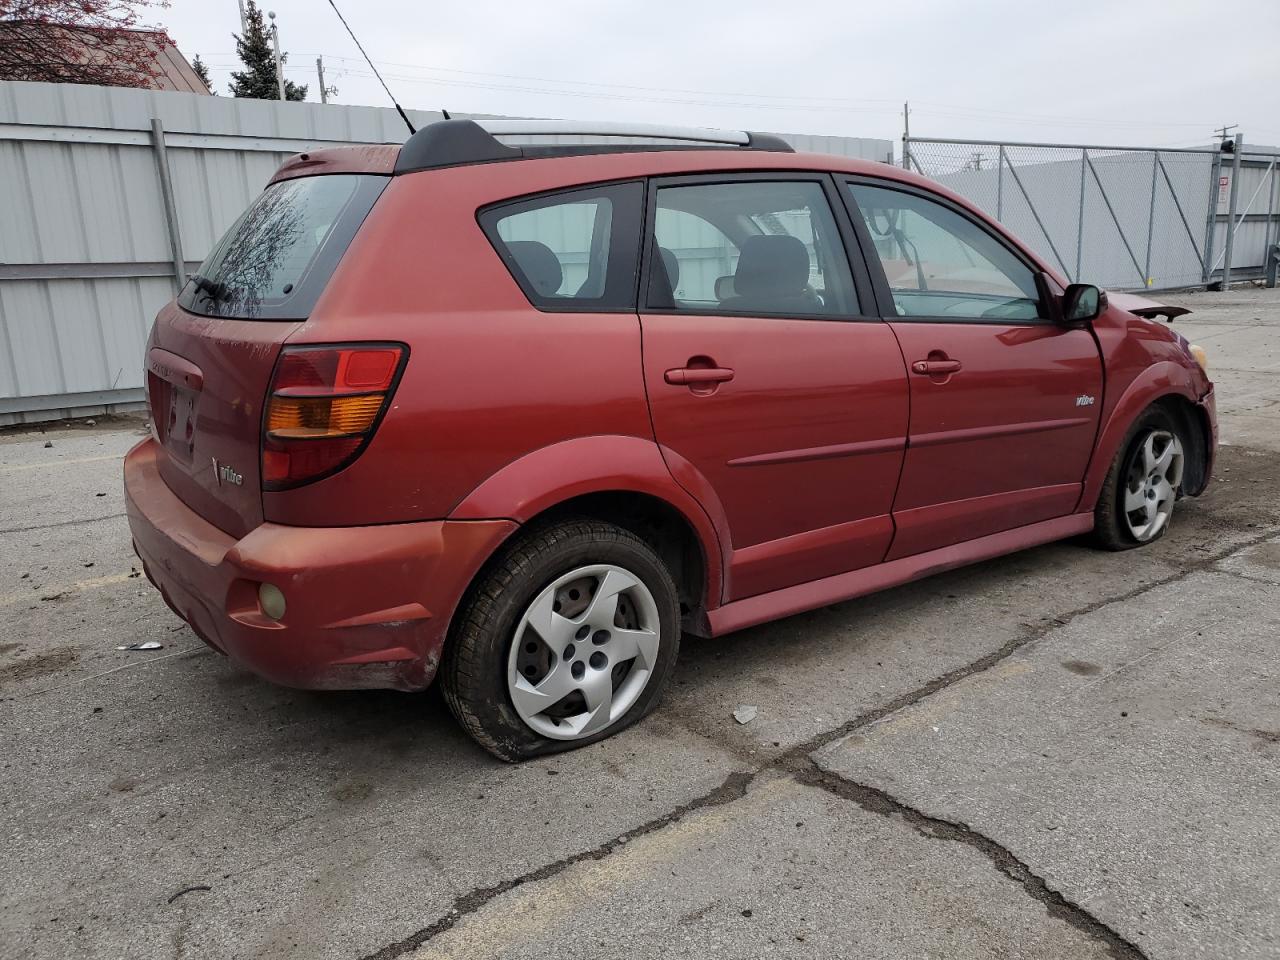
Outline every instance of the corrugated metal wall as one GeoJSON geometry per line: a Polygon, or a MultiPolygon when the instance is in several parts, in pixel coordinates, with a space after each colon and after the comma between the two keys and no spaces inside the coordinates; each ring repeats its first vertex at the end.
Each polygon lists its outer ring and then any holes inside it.
{"type": "MultiPolygon", "coordinates": [[[[191,94],[76,85],[0,82],[0,424],[82,415],[139,404],[143,398],[142,355],[152,316],[175,293],[175,262],[180,252],[182,273],[194,269],[285,157],[320,145],[402,142],[407,132],[394,109],[231,99],[191,94]],[[179,250],[172,245],[160,175],[162,155],[170,173],[179,250]],[[152,128],[159,120],[162,146],[152,128]]],[[[783,134],[797,149],[892,162],[890,141],[783,134]]],[[[437,112],[409,111],[416,127],[440,118],[437,112]]]]}
{"type": "Polygon", "coordinates": [[[1211,148],[1119,148],[1048,144],[1004,144],[980,141],[912,139],[909,144],[912,166],[975,203],[1071,278],[1115,289],[1178,289],[1222,280],[1229,218],[1234,228],[1231,275],[1236,280],[1262,276],[1268,247],[1280,240],[1280,171],[1272,147],[1247,148],[1242,152],[1235,218],[1229,217],[1233,156],[1211,148]]]}

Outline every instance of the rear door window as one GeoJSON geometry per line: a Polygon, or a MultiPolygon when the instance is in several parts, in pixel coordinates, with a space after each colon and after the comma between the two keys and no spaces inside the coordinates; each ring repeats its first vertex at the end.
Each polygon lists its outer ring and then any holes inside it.
{"type": "Polygon", "coordinates": [[[654,248],[647,295],[647,307],[693,313],[726,313],[749,316],[846,317],[859,314],[858,301],[841,237],[823,186],[819,181],[743,180],[725,182],[663,185],[657,188],[651,242],[654,248]]]}
{"type": "Polygon", "coordinates": [[[388,179],[377,175],[344,174],[291,179],[271,184],[230,228],[187,283],[179,297],[179,305],[193,313],[229,318],[276,320],[306,319],[333,271],[388,179]]]}
{"type": "Polygon", "coordinates": [[[481,211],[480,223],[508,270],[533,305],[547,311],[634,311],[634,289],[638,257],[639,219],[644,187],[637,182],[568,191],[503,204],[481,211]]]}

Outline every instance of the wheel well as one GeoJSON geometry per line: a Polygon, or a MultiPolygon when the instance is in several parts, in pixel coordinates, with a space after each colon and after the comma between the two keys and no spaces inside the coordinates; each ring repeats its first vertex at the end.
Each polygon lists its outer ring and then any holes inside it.
{"type": "Polygon", "coordinates": [[[571,517],[586,517],[617,525],[633,533],[651,546],[670,572],[678,591],[684,630],[704,636],[709,630],[706,615],[706,578],[707,564],[699,538],[691,525],[677,509],[657,497],[629,491],[607,491],[582,495],[556,504],[528,521],[528,525],[547,523],[571,517]]]}
{"type": "Polygon", "coordinates": [[[1188,448],[1182,487],[1185,492],[1193,496],[1198,495],[1208,483],[1206,472],[1208,456],[1209,425],[1206,421],[1206,414],[1196,405],[1179,395],[1167,395],[1156,400],[1151,406],[1162,408],[1177,424],[1188,448]]]}

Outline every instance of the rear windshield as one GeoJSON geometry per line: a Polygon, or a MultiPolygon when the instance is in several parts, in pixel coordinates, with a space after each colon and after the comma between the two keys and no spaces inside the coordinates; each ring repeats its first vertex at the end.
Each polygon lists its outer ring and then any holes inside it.
{"type": "Polygon", "coordinates": [[[272,320],[306,319],[343,253],[387,182],[387,177],[344,174],[298,178],[271,184],[235,222],[184,286],[177,302],[187,311],[217,317],[272,320]]]}

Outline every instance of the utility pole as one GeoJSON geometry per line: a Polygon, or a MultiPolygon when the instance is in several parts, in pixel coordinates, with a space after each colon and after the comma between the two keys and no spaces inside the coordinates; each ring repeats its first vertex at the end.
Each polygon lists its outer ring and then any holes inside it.
{"type": "Polygon", "coordinates": [[[1227,140],[1230,131],[1236,129],[1239,125],[1230,125],[1215,129],[1215,133],[1219,142],[1227,140]]]}
{"type": "Polygon", "coordinates": [[[274,11],[269,11],[268,16],[271,21],[271,30],[273,42],[275,66],[279,98],[283,102],[286,98],[283,74],[278,29],[278,25],[275,21],[276,15],[274,11]]]}
{"type": "Polygon", "coordinates": [[[909,110],[909,103],[904,100],[903,111],[904,122],[903,141],[903,148],[902,165],[903,169],[909,169],[910,165],[910,157],[909,110]]]}
{"type": "Polygon", "coordinates": [[[244,37],[247,32],[246,12],[245,11],[244,0],[238,0],[239,12],[241,28],[241,36],[244,37]]]}
{"type": "Polygon", "coordinates": [[[1225,291],[1230,289],[1234,240],[1237,223],[1236,218],[1243,145],[1243,135],[1238,133],[1234,135],[1232,169],[1224,251],[1224,261],[1221,287],[1225,291]]]}
{"type": "Polygon", "coordinates": [[[317,56],[316,63],[320,95],[322,104],[328,104],[328,92],[325,85],[323,61],[322,56],[317,56]]]}

